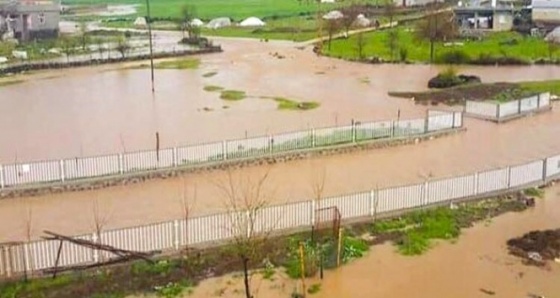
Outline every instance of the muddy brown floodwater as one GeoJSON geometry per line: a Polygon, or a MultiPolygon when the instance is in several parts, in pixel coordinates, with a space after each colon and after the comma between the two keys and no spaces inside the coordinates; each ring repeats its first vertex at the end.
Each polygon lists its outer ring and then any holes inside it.
{"type": "MultiPolygon", "coordinates": [[[[389,99],[386,94],[388,90],[423,90],[428,76],[438,72],[435,66],[365,65],[317,57],[308,50],[296,50],[293,44],[223,39],[224,53],[201,57],[203,66],[197,70],[166,70],[157,72],[157,91],[154,100],[149,92],[149,76],[146,70],[114,70],[110,67],[79,69],[33,75],[25,83],[3,87],[0,96],[0,126],[6,127],[0,140],[0,162],[13,162],[15,154],[21,160],[113,153],[122,149],[121,135],[127,151],[150,148],[156,131],[160,131],[163,146],[216,140],[268,132],[285,131],[312,126],[342,124],[354,119],[385,119],[395,116],[397,109],[401,109],[405,118],[423,115],[426,107],[415,106],[405,99],[389,99]],[[251,98],[239,103],[227,103],[231,108],[223,110],[218,95],[201,91],[205,83],[246,91],[252,95],[270,95],[290,97],[300,100],[317,100],[323,104],[319,109],[306,112],[278,111],[269,100],[251,98]],[[217,70],[217,76],[203,79],[202,73],[217,70]],[[274,59],[268,54],[276,52],[286,55],[286,59],[274,59]],[[215,107],[213,112],[199,112],[205,106],[215,107]],[[359,81],[366,75],[371,80],[369,85],[359,81]]],[[[362,152],[356,154],[315,158],[311,160],[277,165],[271,168],[268,183],[274,204],[312,198],[311,182],[324,170],[326,174],[326,196],[423,181],[429,176],[437,178],[470,173],[532,160],[560,153],[560,114],[557,104],[552,112],[518,120],[502,125],[466,119],[467,132],[415,145],[362,152]]],[[[198,195],[192,216],[222,211],[224,199],[217,190],[215,182],[225,177],[223,172],[212,172],[101,190],[0,201],[0,242],[23,240],[27,210],[32,209],[32,238],[37,239],[46,228],[68,235],[93,232],[93,202],[97,200],[100,211],[107,218],[106,229],[153,223],[182,217],[180,198],[185,181],[192,188],[196,184],[198,195]]],[[[560,67],[544,67],[502,68],[467,68],[464,72],[478,74],[486,81],[560,78],[560,67]]],[[[246,175],[259,176],[268,167],[257,167],[243,170],[246,175]]]]}
{"type": "MultiPolygon", "coordinates": [[[[532,297],[527,294],[541,295],[545,297],[560,297],[560,263],[550,263],[548,269],[522,265],[521,260],[508,254],[506,242],[510,238],[520,236],[529,231],[556,228],[560,227],[560,187],[556,186],[547,190],[545,199],[537,201],[536,207],[520,213],[511,213],[503,215],[465,230],[455,244],[442,241],[436,243],[434,248],[421,256],[409,257],[397,254],[393,245],[374,246],[367,256],[333,271],[326,271],[324,280],[312,279],[307,281],[307,286],[321,282],[320,292],[307,297],[329,298],[416,297],[420,298],[445,297],[467,298],[484,297],[532,297]],[[482,291],[494,292],[493,296],[482,291]]],[[[242,297],[242,278],[238,274],[209,279],[194,288],[193,294],[184,297],[200,298],[205,297],[242,297]]],[[[301,287],[298,283],[279,274],[275,275],[275,281],[262,280],[261,275],[256,273],[253,286],[256,290],[255,297],[278,298],[288,298],[295,287],[301,287]]]]}

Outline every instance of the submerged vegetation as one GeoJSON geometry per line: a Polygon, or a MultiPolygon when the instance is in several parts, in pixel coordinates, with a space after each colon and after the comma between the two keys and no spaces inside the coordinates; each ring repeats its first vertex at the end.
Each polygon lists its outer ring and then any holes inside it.
{"type": "Polygon", "coordinates": [[[220,98],[224,100],[233,101],[237,101],[245,99],[247,96],[245,92],[244,91],[232,90],[222,90],[221,93],[220,98]]]}
{"type": "Polygon", "coordinates": [[[279,97],[275,97],[274,99],[278,104],[278,109],[283,110],[309,110],[317,108],[320,104],[317,102],[312,101],[306,102],[300,102],[293,100],[285,98],[279,97]]]}
{"type": "Polygon", "coordinates": [[[212,92],[220,91],[224,90],[224,88],[219,86],[211,85],[206,85],[204,88],[205,91],[212,92]]]}
{"type": "Polygon", "coordinates": [[[186,59],[181,59],[175,60],[165,61],[157,63],[154,67],[157,69],[196,69],[199,67],[200,63],[200,59],[192,58],[184,58],[186,59]]]}

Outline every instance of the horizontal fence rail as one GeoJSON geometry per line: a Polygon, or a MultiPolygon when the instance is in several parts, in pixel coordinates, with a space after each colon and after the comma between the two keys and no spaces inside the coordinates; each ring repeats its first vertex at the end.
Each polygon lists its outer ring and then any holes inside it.
{"type": "Polygon", "coordinates": [[[370,122],[357,122],[347,126],[327,127],[295,132],[202,144],[156,150],[141,151],[93,157],[79,157],[57,160],[34,162],[18,162],[14,164],[0,165],[0,189],[10,188],[41,183],[64,182],[73,180],[132,173],[138,173],[161,169],[203,164],[223,161],[261,157],[276,153],[282,153],[294,151],[384,139],[414,137],[439,131],[461,128],[463,124],[462,120],[463,114],[459,112],[429,112],[425,119],[370,122]]]}
{"type": "MultiPolygon", "coordinates": [[[[560,154],[523,164],[485,171],[463,176],[433,180],[429,179],[421,183],[410,185],[380,189],[314,200],[303,201],[279,205],[273,205],[249,212],[241,210],[198,217],[177,219],[165,222],[128,228],[102,231],[76,237],[129,250],[142,251],[178,251],[186,246],[199,245],[231,240],[235,237],[244,237],[255,233],[278,232],[310,227],[315,224],[315,214],[317,210],[336,206],[344,220],[364,218],[438,204],[448,203],[454,200],[476,198],[531,186],[541,185],[560,178],[560,154]]],[[[26,272],[37,272],[54,266],[60,241],[48,240],[0,245],[0,277],[8,277],[26,272]]],[[[91,264],[105,260],[113,256],[69,243],[64,243],[61,252],[60,266],[91,264]]],[[[307,135],[296,135],[303,139],[307,135]]],[[[347,129],[343,128],[344,136],[347,129]]]]}
{"type": "Polygon", "coordinates": [[[539,110],[551,107],[550,102],[550,93],[547,92],[521,99],[502,103],[494,102],[488,102],[466,101],[465,109],[464,110],[466,115],[495,121],[499,121],[504,119],[509,118],[539,110]]]}

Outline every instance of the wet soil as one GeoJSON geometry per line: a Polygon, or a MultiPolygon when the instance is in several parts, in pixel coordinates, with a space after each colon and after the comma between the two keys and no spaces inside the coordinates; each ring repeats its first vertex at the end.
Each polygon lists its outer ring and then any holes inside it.
{"type": "Polygon", "coordinates": [[[512,83],[494,83],[492,84],[473,84],[449,88],[435,91],[417,92],[389,92],[390,96],[413,99],[416,104],[431,105],[445,104],[448,105],[457,105],[464,104],[466,100],[475,101],[484,101],[495,97],[504,93],[514,93],[522,88],[518,84],[512,83]]]}
{"type": "Polygon", "coordinates": [[[511,254],[523,258],[527,264],[543,266],[546,261],[554,260],[560,256],[560,229],[552,230],[532,231],[520,237],[514,238],[507,241],[508,248],[511,254]],[[532,253],[538,253],[537,259],[530,257],[532,253]]]}

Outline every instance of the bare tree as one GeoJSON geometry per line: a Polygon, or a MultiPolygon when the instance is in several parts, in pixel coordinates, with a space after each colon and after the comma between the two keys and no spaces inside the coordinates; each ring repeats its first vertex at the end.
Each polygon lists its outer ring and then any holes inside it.
{"type": "Polygon", "coordinates": [[[389,50],[390,54],[390,58],[392,61],[396,60],[395,56],[399,47],[399,32],[397,28],[390,28],[388,32],[386,41],[386,45],[389,50]]]}
{"type": "Polygon", "coordinates": [[[547,41],[547,48],[550,62],[551,60],[552,62],[554,54],[557,52],[560,47],[560,45],[554,39],[550,39],[552,40],[547,41]]]}
{"type": "Polygon", "coordinates": [[[59,42],[58,43],[61,50],[66,56],[67,60],[67,62],[69,62],[70,56],[75,53],[76,49],[75,48],[75,42],[72,38],[65,36],[59,38],[59,42]]]}
{"type": "Polygon", "coordinates": [[[262,175],[255,181],[247,177],[239,179],[234,178],[232,172],[228,170],[226,182],[216,184],[225,199],[225,205],[229,216],[229,220],[227,228],[231,233],[233,238],[232,242],[235,253],[239,258],[243,266],[244,280],[244,286],[246,298],[254,298],[251,285],[251,279],[252,275],[249,271],[252,262],[254,262],[265,257],[263,250],[265,244],[280,217],[273,219],[267,218],[263,220],[260,216],[263,215],[261,211],[267,207],[272,197],[264,187],[269,176],[269,171],[262,175]]]}
{"type": "Polygon", "coordinates": [[[186,4],[181,7],[181,16],[180,25],[183,37],[184,40],[186,31],[189,39],[198,39],[200,33],[200,29],[197,24],[193,24],[193,20],[197,17],[196,7],[191,5],[186,4]]]}
{"type": "MultiPolygon", "coordinates": [[[[93,200],[92,205],[92,211],[94,230],[95,234],[97,238],[97,244],[101,243],[101,236],[104,229],[109,219],[109,215],[103,211],[103,215],[100,210],[99,205],[99,201],[97,197],[93,200]]],[[[99,255],[100,261],[104,260],[103,259],[103,255],[99,255]]]]}
{"type": "Polygon", "coordinates": [[[87,23],[85,22],[80,22],[79,27],[79,39],[81,50],[85,52],[87,49],[88,44],[91,42],[91,38],[90,37],[87,33],[87,23]]]}
{"type": "Polygon", "coordinates": [[[424,20],[417,23],[415,28],[416,38],[421,41],[428,41],[430,44],[430,62],[434,62],[435,50],[435,43],[448,40],[455,37],[458,31],[456,22],[454,20],[453,14],[445,12],[440,13],[434,5],[429,11],[424,20]]]}
{"type": "MultiPolygon", "coordinates": [[[[32,203],[27,202],[26,207],[24,218],[24,225],[26,241],[28,243],[30,243],[32,239],[33,229],[33,208],[31,204],[32,203]]],[[[32,254],[29,254],[25,257],[28,257],[29,268],[31,269],[31,273],[33,273],[34,263],[33,257],[32,254]]]]}
{"type": "Polygon", "coordinates": [[[390,52],[390,59],[393,60],[395,59],[395,55],[398,45],[399,34],[393,23],[396,12],[396,6],[393,0],[386,0],[384,6],[384,13],[385,17],[389,19],[389,26],[390,26],[386,41],[386,45],[390,52]]]}
{"type": "Polygon", "coordinates": [[[359,6],[355,5],[355,3],[351,3],[349,7],[344,10],[343,18],[341,20],[341,24],[345,30],[345,34],[348,38],[349,30],[356,20],[356,19],[360,12],[359,10],[359,6]]]}
{"type": "Polygon", "coordinates": [[[185,177],[183,177],[183,185],[181,199],[181,208],[183,219],[185,222],[185,227],[184,234],[186,246],[185,249],[186,256],[189,254],[189,246],[188,248],[189,240],[189,220],[192,216],[192,212],[196,203],[197,197],[197,188],[195,184],[193,188],[192,195],[189,191],[189,188],[185,177]]]}
{"type": "Polygon", "coordinates": [[[360,60],[364,59],[364,49],[367,42],[363,32],[359,32],[356,36],[356,43],[355,48],[358,56],[360,60]]]}
{"type": "Polygon", "coordinates": [[[115,49],[121,54],[121,58],[123,59],[127,57],[126,56],[131,49],[131,47],[128,41],[125,37],[119,37],[117,40],[116,48],[115,49]]]}
{"type": "Polygon", "coordinates": [[[105,51],[105,40],[102,38],[96,38],[94,41],[96,45],[98,53],[99,53],[100,59],[103,59],[103,55],[105,51]]]}
{"type": "Polygon", "coordinates": [[[328,34],[328,48],[330,51],[331,47],[331,44],[333,35],[340,30],[341,26],[341,19],[329,19],[325,21],[325,22],[328,34]]]}

